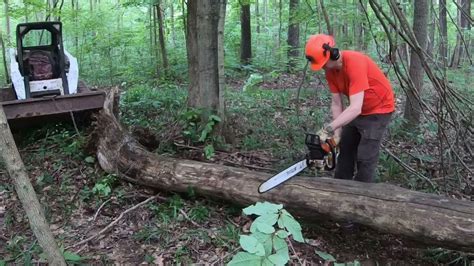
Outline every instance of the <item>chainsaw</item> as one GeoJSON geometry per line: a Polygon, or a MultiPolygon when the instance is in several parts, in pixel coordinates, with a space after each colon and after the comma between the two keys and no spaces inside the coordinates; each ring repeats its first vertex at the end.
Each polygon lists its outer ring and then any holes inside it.
{"type": "Polygon", "coordinates": [[[306,133],[305,139],[305,143],[309,151],[306,155],[305,159],[293,165],[262,183],[258,189],[259,193],[264,193],[274,188],[288,180],[302,171],[306,168],[315,169],[313,168],[320,170],[324,168],[326,170],[333,170],[336,166],[336,159],[337,155],[336,150],[337,143],[333,138],[329,139],[324,142],[321,141],[319,136],[315,134],[306,133]]]}

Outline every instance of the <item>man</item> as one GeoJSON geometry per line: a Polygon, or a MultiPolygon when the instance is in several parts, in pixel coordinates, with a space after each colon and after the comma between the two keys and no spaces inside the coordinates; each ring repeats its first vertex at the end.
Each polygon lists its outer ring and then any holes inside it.
{"type": "Polygon", "coordinates": [[[332,36],[321,34],[310,36],[306,46],[306,56],[313,71],[324,69],[329,88],[332,94],[331,108],[333,120],[317,133],[323,141],[332,137],[339,140],[340,153],[338,157],[335,174],[335,178],[355,180],[365,182],[374,182],[375,171],[377,166],[382,137],[388,125],[395,106],[393,91],[389,81],[373,60],[363,53],[348,50],[340,51],[335,47],[335,41],[332,36]],[[342,94],[349,98],[349,104],[345,109],[342,100],[342,94]],[[355,164],[358,167],[354,177],[355,164]]]}

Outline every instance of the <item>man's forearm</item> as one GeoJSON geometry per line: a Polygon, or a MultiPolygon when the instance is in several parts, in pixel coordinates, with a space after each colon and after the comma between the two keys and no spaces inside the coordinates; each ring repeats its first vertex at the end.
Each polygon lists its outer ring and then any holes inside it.
{"type": "MultiPolygon", "coordinates": [[[[333,130],[338,131],[343,126],[349,123],[357,117],[361,113],[360,109],[349,106],[336,117],[330,125],[333,129],[333,130]]],[[[334,109],[333,111],[333,116],[334,114],[334,109]]]]}
{"type": "MultiPolygon", "coordinates": [[[[340,105],[332,105],[331,108],[333,118],[333,122],[334,121],[343,113],[344,109],[342,104],[338,104],[340,105]]],[[[336,135],[340,135],[341,128],[336,128],[335,131],[336,135]]]]}

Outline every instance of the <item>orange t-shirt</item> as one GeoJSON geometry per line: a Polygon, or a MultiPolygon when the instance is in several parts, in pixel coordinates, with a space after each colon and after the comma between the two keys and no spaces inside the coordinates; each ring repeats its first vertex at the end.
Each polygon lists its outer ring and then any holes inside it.
{"type": "Polygon", "coordinates": [[[350,51],[346,50],[342,52],[342,69],[337,70],[333,69],[325,71],[331,93],[342,93],[348,97],[364,90],[364,96],[361,115],[380,114],[391,113],[395,110],[394,94],[389,81],[373,60],[366,55],[356,51],[350,51]]]}

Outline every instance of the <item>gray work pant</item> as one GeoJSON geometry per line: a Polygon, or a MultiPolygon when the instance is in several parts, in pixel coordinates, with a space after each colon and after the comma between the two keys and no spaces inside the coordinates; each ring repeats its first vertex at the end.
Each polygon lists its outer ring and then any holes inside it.
{"type": "Polygon", "coordinates": [[[386,130],[391,119],[391,113],[389,114],[379,114],[359,116],[343,127],[339,144],[340,152],[337,161],[335,174],[335,178],[353,180],[364,182],[374,182],[375,172],[378,162],[381,143],[383,135],[386,130]],[[354,177],[355,165],[358,168],[354,177]]]}

